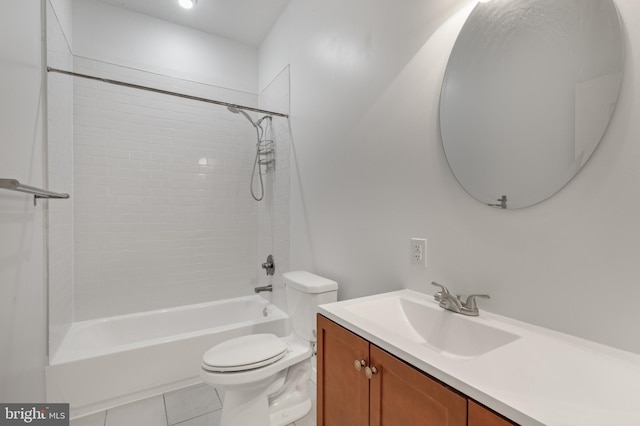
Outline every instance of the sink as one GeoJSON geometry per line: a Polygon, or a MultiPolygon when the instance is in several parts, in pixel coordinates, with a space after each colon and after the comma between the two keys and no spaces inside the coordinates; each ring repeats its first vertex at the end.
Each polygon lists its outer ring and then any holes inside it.
{"type": "Polygon", "coordinates": [[[482,317],[471,318],[442,309],[435,303],[422,303],[399,296],[390,297],[360,302],[344,306],[344,309],[397,335],[412,342],[426,347],[448,357],[466,359],[477,357],[517,340],[520,336],[484,323],[482,317]]]}

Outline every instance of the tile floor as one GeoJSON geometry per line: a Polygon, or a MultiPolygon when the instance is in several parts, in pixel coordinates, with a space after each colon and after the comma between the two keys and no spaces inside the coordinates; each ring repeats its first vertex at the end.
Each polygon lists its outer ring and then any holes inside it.
{"type": "MultiPolygon", "coordinates": [[[[205,384],[199,384],[114,408],[98,413],[70,421],[71,426],[208,426],[219,426],[221,417],[222,399],[218,391],[205,384]]],[[[315,383],[309,381],[310,394],[313,404],[311,412],[303,418],[287,426],[316,426],[316,396],[315,383]]]]}

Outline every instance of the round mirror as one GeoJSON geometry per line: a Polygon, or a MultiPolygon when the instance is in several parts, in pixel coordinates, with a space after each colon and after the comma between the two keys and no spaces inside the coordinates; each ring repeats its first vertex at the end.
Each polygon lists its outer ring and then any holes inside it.
{"type": "Polygon", "coordinates": [[[476,4],[455,42],[445,73],[440,102],[441,135],[446,156],[452,171],[466,191],[481,202],[494,207],[514,209],[526,207],[546,199],[563,187],[582,167],[596,148],[607,127],[619,94],[623,65],[623,50],[620,20],[613,0],[492,0],[476,4]]]}

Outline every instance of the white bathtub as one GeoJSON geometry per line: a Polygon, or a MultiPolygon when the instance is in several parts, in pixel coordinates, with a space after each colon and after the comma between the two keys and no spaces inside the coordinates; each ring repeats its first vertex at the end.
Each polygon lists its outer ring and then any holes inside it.
{"type": "Polygon", "coordinates": [[[103,410],[111,407],[200,382],[198,375],[202,354],[212,346],[230,338],[253,333],[267,332],[282,336],[289,333],[289,318],[285,313],[260,296],[256,295],[194,305],[73,323],[59,349],[46,368],[46,390],[48,402],[66,402],[70,404],[72,418],[103,410]]]}

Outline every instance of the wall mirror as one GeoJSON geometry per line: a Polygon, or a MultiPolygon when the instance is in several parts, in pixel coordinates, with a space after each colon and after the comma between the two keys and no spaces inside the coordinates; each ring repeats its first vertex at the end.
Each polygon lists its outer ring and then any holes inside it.
{"type": "Polygon", "coordinates": [[[494,207],[514,209],[530,206],[548,198],[561,189],[583,166],[596,148],[608,125],[619,94],[624,60],[621,25],[617,10],[612,0],[493,0],[478,3],[469,16],[456,41],[447,65],[440,100],[440,122],[442,139],[447,160],[456,178],[469,194],[481,202],[494,207]]]}

